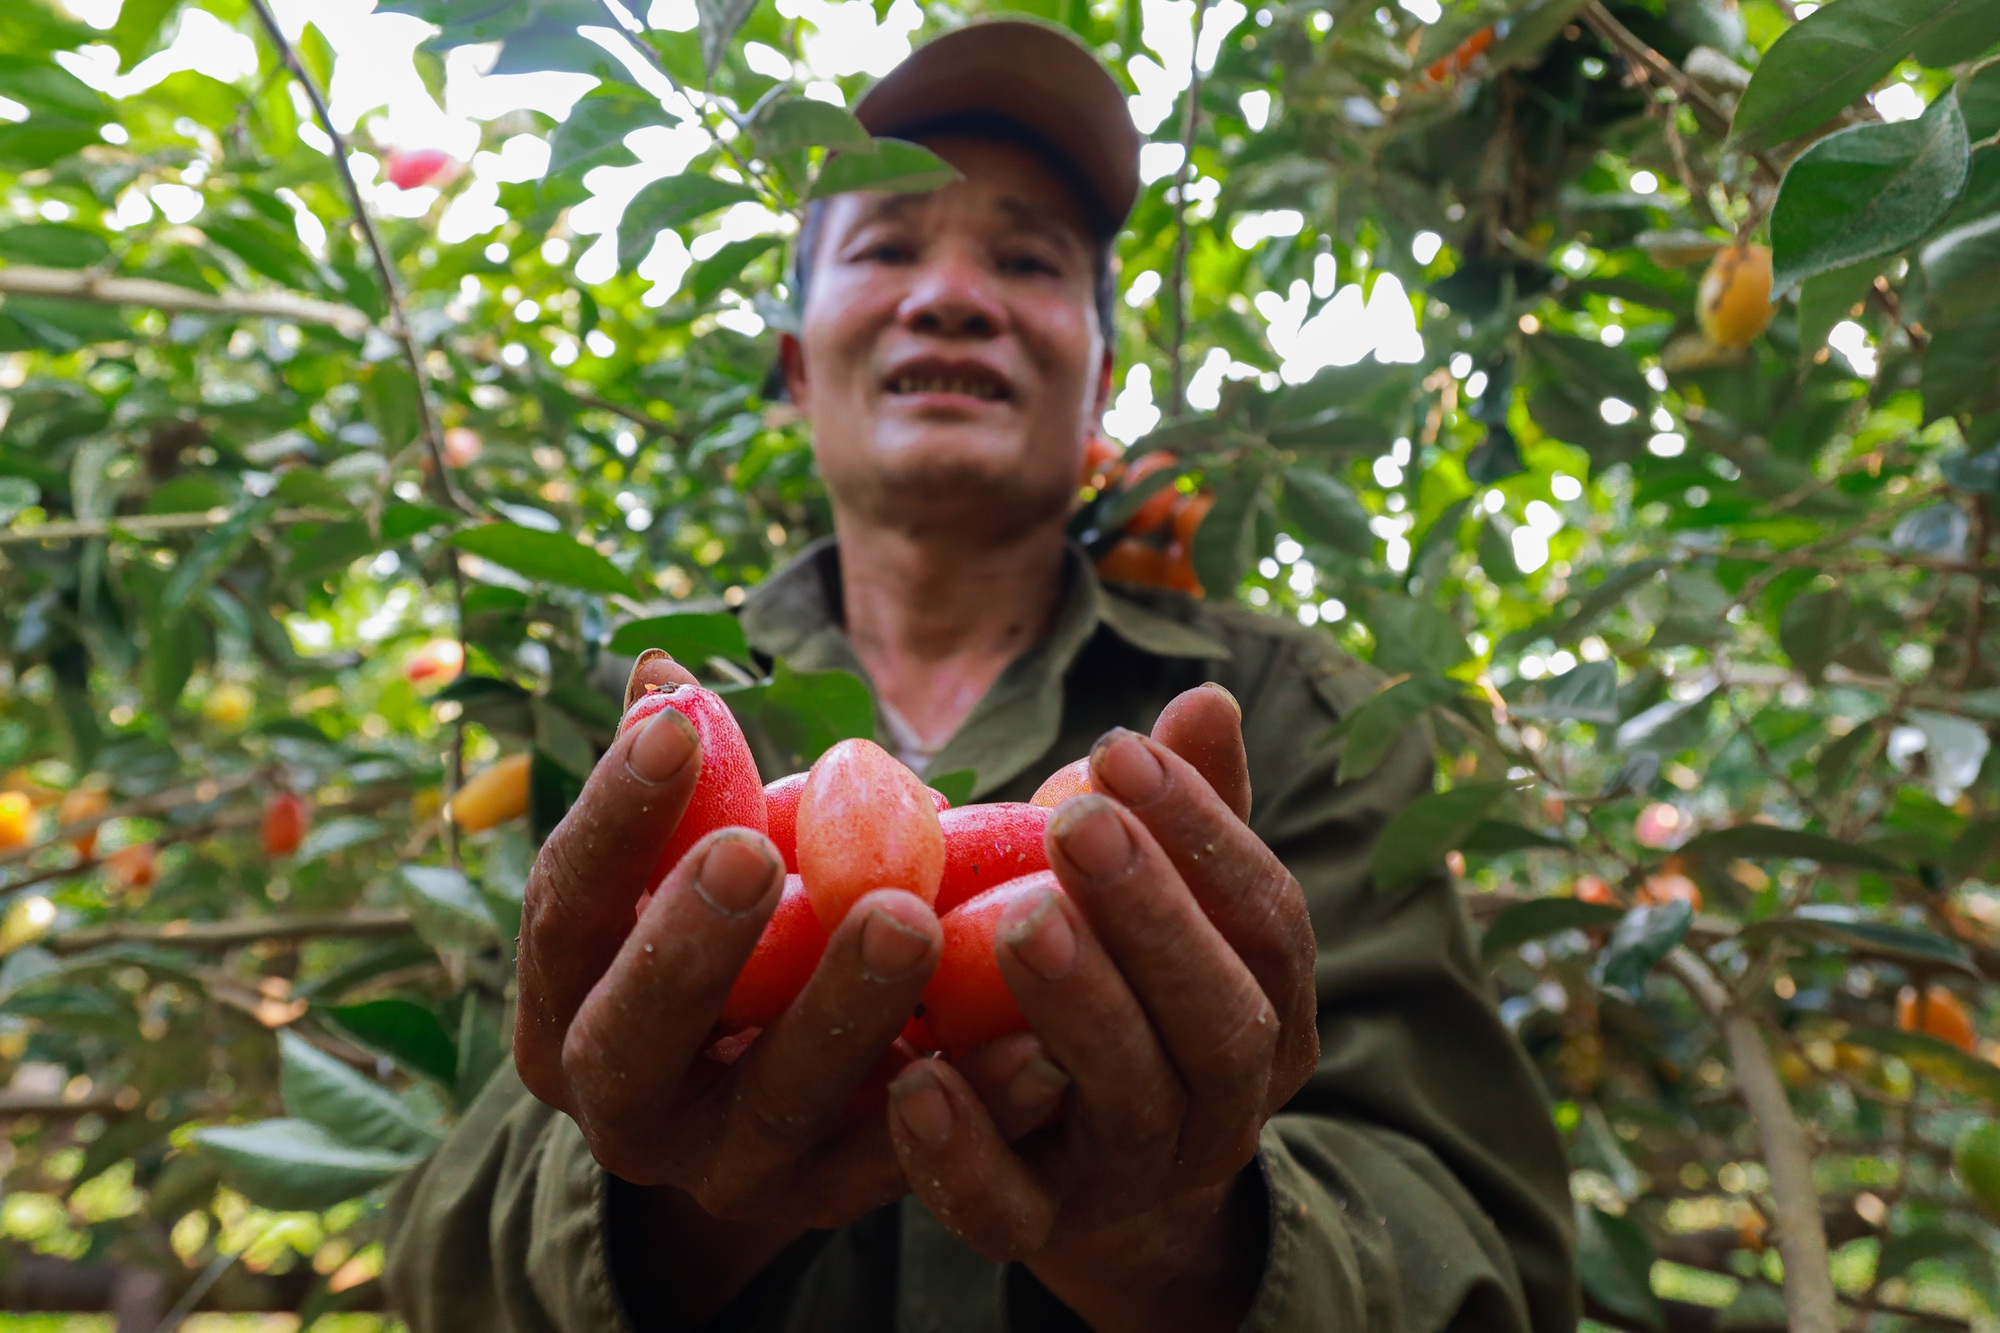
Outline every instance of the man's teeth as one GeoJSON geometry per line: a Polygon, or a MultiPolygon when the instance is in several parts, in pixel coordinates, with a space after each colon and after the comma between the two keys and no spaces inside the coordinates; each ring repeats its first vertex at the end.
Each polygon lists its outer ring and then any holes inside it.
{"type": "Polygon", "coordinates": [[[893,393],[949,393],[970,396],[984,400],[998,400],[1002,396],[999,386],[987,380],[932,374],[899,375],[891,381],[890,388],[893,393]]]}

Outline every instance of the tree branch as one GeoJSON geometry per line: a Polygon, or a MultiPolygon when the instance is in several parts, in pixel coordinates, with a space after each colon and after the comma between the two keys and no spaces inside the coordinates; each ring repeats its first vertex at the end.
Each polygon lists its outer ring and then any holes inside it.
{"type": "Polygon", "coordinates": [[[61,299],[116,306],[144,307],[171,313],[195,313],[237,317],[268,317],[297,323],[326,325],[349,337],[362,337],[373,324],[367,315],[358,309],[287,291],[204,293],[154,279],[109,276],[90,270],[62,270],[30,265],[10,265],[0,269],[0,294],[61,299]]]}
{"type": "Polygon", "coordinates": [[[332,161],[348,195],[356,223],[371,254],[384,297],[391,313],[391,332],[399,342],[415,381],[420,431],[432,464],[434,484],[441,498],[454,510],[473,512],[452,481],[422,353],[409,323],[396,271],[381,240],[349,164],[349,146],[332,121],[325,97],[280,27],[266,0],[250,0],[250,5],[281,58],[313,106],[316,120],[332,142],[332,161]]]}
{"type": "Polygon", "coordinates": [[[148,817],[192,806],[206,805],[264,779],[268,774],[257,771],[220,780],[206,780],[191,787],[174,788],[107,808],[98,815],[62,826],[50,839],[0,852],[0,868],[31,859],[47,848],[74,840],[92,832],[111,820],[129,817],[148,817]]]}
{"type": "MultiPolygon", "coordinates": [[[[230,510],[218,508],[195,512],[115,517],[99,521],[60,521],[0,531],[0,546],[118,536],[143,538],[176,532],[212,528],[232,517],[230,510]]],[[[270,520],[273,526],[285,526],[296,523],[333,521],[347,516],[329,510],[303,508],[277,511],[270,520]]]]}
{"type": "Polygon", "coordinates": [[[1209,0],[1197,0],[1193,21],[1193,43],[1190,53],[1190,80],[1181,133],[1182,159],[1176,171],[1174,191],[1176,234],[1173,266],[1169,286],[1169,298],[1173,320],[1173,334],[1170,352],[1169,418],[1177,418],[1186,412],[1184,347],[1189,310],[1186,284],[1189,244],[1187,191],[1192,173],[1192,153],[1198,126],[1202,77],[1199,61],[1200,36],[1209,0]]]}
{"type": "Polygon", "coordinates": [[[260,942],[340,938],[368,938],[401,934],[413,929],[408,913],[397,910],[363,908],[352,912],[206,922],[175,921],[158,925],[126,924],[81,928],[52,935],[40,941],[40,947],[57,954],[71,954],[120,943],[151,944],[205,950],[223,950],[260,942]]]}
{"type": "Polygon", "coordinates": [[[1791,1333],[1838,1333],[1840,1325],[1820,1204],[1812,1176],[1812,1151],[1796,1118],[1754,1015],[1740,1005],[1702,959],[1682,946],[1669,954],[1665,962],[1719,1029],[1728,1048],[1739,1094],[1757,1126],[1770,1179],[1778,1248],[1783,1261],[1785,1302],[1791,1333]]]}

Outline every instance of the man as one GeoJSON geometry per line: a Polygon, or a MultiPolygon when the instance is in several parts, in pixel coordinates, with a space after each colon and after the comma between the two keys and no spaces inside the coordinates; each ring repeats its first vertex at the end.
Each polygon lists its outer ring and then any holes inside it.
{"type": "MultiPolygon", "coordinates": [[[[1231,608],[1104,586],[1063,536],[1084,448],[1110,393],[1109,248],[1137,192],[1137,138],[1111,77],[1067,35],[1022,22],[965,28],[916,52],[856,108],[870,130],[920,139],[963,175],[926,196],[844,195],[814,209],[796,258],[802,326],[781,348],[789,392],[811,423],[837,535],[760,587],[741,613],[752,645],[799,668],[845,667],[867,676],[887,735],[915,765],[977,771],[980,798],[1022,800],[1054,768],[1088,753],[1094,792],[1063,804],[1050,826],[1049,855],[1066,892],[1024,900],[1004,924],[995,950],[1034,1032],[900,1071],[881,1104],[849,1102],[903,1025],[938,959],[938,924],[921,899],[882,889],[855,905],[796,1005],[728,1068],[698,1054],[734,974],[775,904],[783,867],[764,837],[727,829],[696,845],[633,924],[633,905],[700,768],[694,733],[672,709],[616,742],[537,861],[524,910],[515,1059],[396,1201],[388,1284],[415,1329],[1099,1330],[1549,1330],[1575,1327],[1564,1162],[1532,1072],[1489,1006],[1452,888],[1442,877],[1392,898],[1367,882],[1370,844],[1389,816],[1432,784],[1426,747],[1411,735],[1367,779],[1341,785],[1330,727],[1374,688],[1372,675],[1308,630],[1231,608]]],[[[693,678],[659,652],[646,654],[627,689],[693,678]]]]}

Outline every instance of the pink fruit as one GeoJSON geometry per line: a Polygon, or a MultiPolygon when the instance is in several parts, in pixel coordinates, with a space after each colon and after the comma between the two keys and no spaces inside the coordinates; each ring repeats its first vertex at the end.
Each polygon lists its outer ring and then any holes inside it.
{"type": "Polygon", "coordinates": [[[935,907],[940,916],[981,893],[1011,879],[1050,869],[1043,836],[1053,813],[1047,807],[1025,803],[997,803],[960,807],[939,816],[945,840],[945,862],[935,907]]]}
{"type": "Polygon", "coordinates": [[[429,183],[456,163],[450,154],[438,149],[419,149],[415,150],[394,150],[389,153],[385,166],[385,174],[388,180],[398,188],[404,190],[415,189],[429,183]]]}
{"type": "Polygon", "coordinates": [[[739,827],[765,833],[768,820],[763,788],[747,740],[721,697],[702,687],[675,683],[653,688],[634,702],[619,725],[620,735],[669,708],[682,713],[693,726],[701,747],[701,770],[689,803],[663,849],[651,879],[657,886],[696,841],[717,828],[739,827]]]}
{"type": "Polygon", "coordinates": [[[799,865],[811,900],[823,926],[831,933],[857,899],[878,888],[903,889],[930,903],[936,900],[945,856],[943,835],[932,796],[913,772],[873,742],[855,739],[837,743],[813,765],[801,796],[796,821],[799,865]]]}

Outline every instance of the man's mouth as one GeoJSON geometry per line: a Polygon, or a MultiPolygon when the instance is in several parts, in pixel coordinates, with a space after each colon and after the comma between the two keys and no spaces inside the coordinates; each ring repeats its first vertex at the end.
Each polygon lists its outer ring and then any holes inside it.
{"type": "Polygon", "coordinates": [[[1006,401],[1012,397],[1011,389],[1003,377],[987,368],[974,365],[937,365],[920,363],[893,372],[885,381],[885,390],[892,395],[953,394],[990,402],[1006,401]]]}

